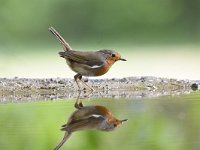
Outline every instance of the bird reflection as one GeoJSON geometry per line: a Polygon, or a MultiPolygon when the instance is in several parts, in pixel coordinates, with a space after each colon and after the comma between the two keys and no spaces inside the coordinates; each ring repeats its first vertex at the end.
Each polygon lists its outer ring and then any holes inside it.
{"type": "Polygon", "coordinates": [[[79,101],[79,97],[74,105],[76,109],[72,114],[69,119],[67,123],[62,126],[61,131],[66,131],[62,140],[57,146],[55,149],[55,150],[59,150],[63,144],[67,141],[72,134],[73,132],[83,130],[94,130],[107,131],[111,131],[119,127],[123,124],[123,122],[127,121],[127,119],[121,120],[119,120],[113,116],[113,115],[106,107],[98,105],[92,106],[83,106],[83,105],[82,101],[79,101]]]}

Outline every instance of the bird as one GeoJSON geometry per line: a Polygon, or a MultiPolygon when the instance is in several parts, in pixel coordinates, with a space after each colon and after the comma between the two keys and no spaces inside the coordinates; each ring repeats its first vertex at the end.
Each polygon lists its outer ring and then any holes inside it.
{"type": "Polygon", "coordinates": [[[128,119],[119,120],[113,116],[112,112],[105,107],[100,105],[83,106],[83,103],[81,102],[76,101],[75,105],[74,105],[76,109],[71,115],[68,120],[68,122],[62,126],[61,131],[65,131],[64,137],[63,137],[62,141],[58,144],[54,150],[59,150],[62,146],[69,138],[72,134],[74,132],[84,130],[91,130],[108,131],[112,131],[117,128],[121,126],[124,122],[128,120],[128,119]]]}
{"type": "Polygon", "coordinates": [[[78,82],[78,80],[80,81],[87,87],[92,91],[94,91],[95,90],[91,87],[83,80],[82,79],[83,76],[89,77],[94,76],[99,76],[103,75],[108,72],[112,65],[116,62],[120,60],[122,61],[126,61],[126,59],[122,58],[120,54],[113,50],[106,49],[95,51],[81,51],[73,50],[71,47],[57,31],[52,27],[49,28],[49,29],[53,35],[55,35],[62,45],[64,50],[64,52],[59,52],[60,57],[64,58],[71,69],[73,71],[76,73],[77,73],[74,77],[76,83],[78,87],[78,90],[80,90],[80,86],[78,82]]]}

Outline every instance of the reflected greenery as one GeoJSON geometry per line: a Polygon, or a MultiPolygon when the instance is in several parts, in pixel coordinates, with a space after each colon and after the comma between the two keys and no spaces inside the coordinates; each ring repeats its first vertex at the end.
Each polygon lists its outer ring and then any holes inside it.
{"type": "MultiPolygon", "coordinates": [[[[195,93],[188,95],[172,96],[149,99],[134,99],[130,100],[124,99],[94,99],[90,101],[84,101],[84,105],[100,105],[105,106],[112,110],[114,115],[120,118],[128,118],[129,120],[123,127],[111,133],[88,131],[76,132],[73,137],[68,140],[68,143],[63,146],[63,149],[76,149],[74,150],[83,149],[94,149],[98,150],[103,149],[136,149],[140,150],[147,149],[158,150],[162,149],[167,150],[183,150],[194,149],[200,147],[199,137],[200,133],[200,100],[199,102],[200,93],[195,93]]],[[[53,149],[58,142],[63,137],[63,133],[58,131],[61,124],[66,121],[66,115],[68,119],[72,111],[74,111],[74,100],[68,100],[66,101],[38,102],[11,104],[0,104],[0,121],[1,125],[0,132],[0,141],[1,149],[12,150],[33,149],[53,149]]]]}

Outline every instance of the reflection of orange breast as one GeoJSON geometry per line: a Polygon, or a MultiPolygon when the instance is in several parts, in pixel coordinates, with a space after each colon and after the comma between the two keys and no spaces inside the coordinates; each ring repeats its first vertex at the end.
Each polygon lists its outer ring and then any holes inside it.
{"type": "Polygon", "coordinates": [[[103,106],[97,106],[99,105],[95,106],[95,108],[97,112],[96,113],[101,115],[105,117],[108,116],[106,117],[111,116],[111,112],[105,107],[103,106]]]}

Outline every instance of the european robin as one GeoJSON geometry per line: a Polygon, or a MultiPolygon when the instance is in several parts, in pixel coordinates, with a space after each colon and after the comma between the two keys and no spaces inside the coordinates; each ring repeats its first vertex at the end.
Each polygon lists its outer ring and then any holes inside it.
{"type": "Polygon", "coordinates": [[[64,50],[64,52],[59,52],[60,56],[61,57],[65,58],[67,63],[71,69],[72,70],[77,73],[74,77],[80,91],[80,85],[79,87],[78,80],[79,80],[85,85],[92,91],[94,90],[87,84],[82,80],[82,76],[99,76],[103,75],[108,72],[108,71],[115,62],[119,60],[126,61],[126,59],[123,59],[120,54],[116,52],[113,50],[101,50],[93,52],[85,52],[73,50],[70,46],[58,32],[52,27],[49,28],[49,29],[58,39],[62,45],[64,50]]]}
{"type": "Polygon", "coordinates": [[[120,120],[116,119],[113,115],[106,107],[98,105],[96,106],[83,106],[82,102],[78,103],[78,102],[75,103],[75,107],[77,110],[73,112],[69,119],[67,123],[62,126],[61,130],[66,132],[62,140],[55,149],[55,150],[59,150],[61,147],[67,140],[72,134],[73,132],[83,130],[93,130],[108,131],[112,131],[116,128],[120,127],[123,123],[124,122],[128,120],[129,119],[120,120]]]}

